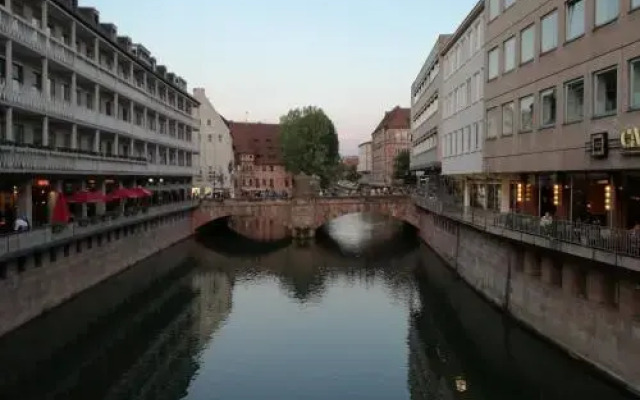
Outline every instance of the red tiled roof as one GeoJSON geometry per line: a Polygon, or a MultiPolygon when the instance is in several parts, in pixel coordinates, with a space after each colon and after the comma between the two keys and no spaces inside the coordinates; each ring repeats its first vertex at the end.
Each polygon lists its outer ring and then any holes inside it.
{"type": "Polygon", "coordinates": [[[381,130],[382,128],[387,129],[410,129],[410,116],[411,112],[410,108],[402,108],[397,106],[391,110],[386,112],[384,117],[381,121],[377,127],[374,132],[381,130]]]}
{"type": "Polygon", "coordinates": [[[229,121],[229,127],[232,137],[234,154],[237,163],[240,154],[253,154],[255,157],[255,165],[278,165],[283,164],[279,139],[279,124],[255,123],[229,121]]]}

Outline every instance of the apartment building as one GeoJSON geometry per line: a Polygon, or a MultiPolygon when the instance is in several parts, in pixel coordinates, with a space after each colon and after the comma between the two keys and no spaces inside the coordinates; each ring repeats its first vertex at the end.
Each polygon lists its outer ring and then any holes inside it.
{"type": "Polygon", "coordinates": [[[382,119],[372,134],[372,184],[385,186],[393,184],[394,164],[395,159],[400,152],[409,150],[411,146],[410,137],[410,120],[411,110],[408,108],[403,108],[396,106],[391,111],[387,111],[382,119]]]}
{"type": "Polygon", "coordinates": [[[596,222],[606,226],[631,227],[640,221],[640,31],[640,0],[544,0],[537,1],[487,0],[486,58],[487,62],[485,97],[487,126],[484,153],[486,171],[502,178],[501,210],[511,209],[538,215],[548,212],[559,218],[596,222]]]}
{"type": "Polygon", "coordinates": [[[230,124],[236,168],[234,184],[236,196],[247,197],[253,197],[266,195],[291,196],[293,181],[292,175],[286,171],[282,157],[279,140],[279,124],[240,122],[231,121],[230,124]]]}
{"type": "Polygon", "coordinates": [[[194,98],[200,103],[199,107],[194,109],[194,115],[200,122],[196,140],[199,144],[198,153],[198,167],[193,182],[194,191],[205,196],[215,192],[219,194],[230,195],[233,189],[234,156],[232,140],[228,122],[220,115],[206,95],[205,88],[195,88],[193,94],[194,98]]]}
{"type": "Polygon", "coordinates": [[[441,117],[440,111],[442,78],[440,72],[442,61],[441,53],[451,35],[439,35],[419,73],[411,86],[411,157],[410,168],[418,174],[423,174],[427,171],[439,173],[441,166],[441,156],[438,149],[439,143],[438,135],[441,117]]]}
{"type": "Polygon", "coordinates": [[[77,220],[102,214],[114,207],[105,197],[118,188],[134,188],[143,184],[154,191],[153,200],[185,197],[191,185],[193,156],[197,151],[191,136],[198,123],[190,114],[199,103],[188,94],[186,81],[157,62],[143,45],[134,43],[129,37],[119,36],[115,24],[100,22],[98,10],[79,6],[73,0],[3,0],[0,4],[0,162],[0,214],[8,227],[17,214],[26,217],[33,228],[51,223],[53,205],[61,195],[71,197],[76,193],[86,191],[94,193],[91,201],[82,201],[82,196],[77,197],[72,212],[77,220]]]}
{"type": "Polygon", "coordinates": [[[357,172],[363,175],[367,175],[371,173],[372,169],[372,144],[370,140],[366,142],[362,143],[358,146],[358,163],[357,172]]]}
{"type": "Polygon", "coordinates": [[[442,102],[443,106],[439,134],[442,174],[455,178],[450,181],[456,184],[456,193],[462,197],[465,205],[487,206],[487,181],[482,174],[483,170],[483,134],[485,109],[483,100],[485,55],[483,50],[485,25],[484,14],[484,0],[480,0],[460,25],[442,50],[443,67],[442,72],[442,102]]]}

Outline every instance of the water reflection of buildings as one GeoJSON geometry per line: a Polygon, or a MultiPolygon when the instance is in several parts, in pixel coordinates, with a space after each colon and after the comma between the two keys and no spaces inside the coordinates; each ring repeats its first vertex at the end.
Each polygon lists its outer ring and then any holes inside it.
{"type": "Polygon", "coordinates": [[[285,225],[278,221],[271,218],[241,217],[230,217],[228,223],[230,228],[239,234],[247,238],[258,241],[277,241],[288,237],[289,233],[285,225]]]}
{"type": "MultiPolygon", "coordinates": [[[[71,322],[77,326],[73,331],[48,340],[47,332],[57,330],[49,325],[64,323],[65,307],[75,307],[72,303],[52,312],[48,321],[28,325],[24,328],[33,332],[22,332],[14,338],[10,337],[0,345],[0,359],[19,357],[20,363],[18,368],[0,373],[0,398],[25,400],[46,398],[72,400],[100,399],[119,400],[145,399],[162,400],[174,400],[184,397],[188,385],[199,366],[198,356],[214,331],[227,316],[231,307],[231,281],[223,272],[208,270],[194,272],[195,261],[190,259],[173,266],[164,275],[152,278],[153,282],[147,288],[127,295],[115,308],[107,309],[81,323],[71,322]],[[33,341],[39,343],[36,350],[27,345],[33,341]],[[19,354],[10,351],[17,348],[21,350],[19,354]]],[[[80,301],[99,307],[103,298],[91,298],[91,294],[104,295],[92,290],[80,301]]],[[[147,260],[151,267],[171,262],[173,258],[163,255],[147,260]]],[[[110,290],[110,296],[118,296],[117,290],[128,285],[124,280],[110,290]]],[[[189,252],[186,244],[170,250],[179,253],[189,252]]],[[[83,319],[82,313],[76,313],[76,319],[83,319]]]]}

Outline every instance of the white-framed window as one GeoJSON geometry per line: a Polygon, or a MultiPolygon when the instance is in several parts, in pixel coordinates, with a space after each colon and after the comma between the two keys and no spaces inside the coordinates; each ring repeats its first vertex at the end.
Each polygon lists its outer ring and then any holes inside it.
{"type": "Polygon", "coordinates": [[[498,77],[499,73],[499,48],[497,47],[489,51],[488,56],[488,79],[490,80],[498,77]]]}
{"type": "Polygon", "coordinates": [[[496,18],[500,13],[500,6],[501,0],[490,0],[489,3],[489,19],[490,21],[496,18]]]}
{"type": "Polygon", "coordinates": [[[502,135],[505,136],[512,135],[514,130],[514,118],[515,106],[514,102],[510,102],[502,105],[502,135]]]}
{"type": "Polygon", "coordinates": [[[515,36],[506,40],[503,45],[504,49],[503,53],[504,57],[504,72],[510,71],[514,69],[516,64],[516,38],[515,36]]]}
{"type": "MultiPolygon", "coordinates": [[[[630,83],[631,87],[630,92],[630,106],[635,109],[640,108],[640,59],[630,61],[630,83]]],[[[640,0],[638,0],[639,6],[640,4],[640,0]]]]}
{"type": "Polygon", "coordinates": [[[476,35],[478,39],[476,41],[476,49],[474,50],[478,51],[481,49],[483,41],[484,35],[483,30],[483,26],[482,22],[479,22],[476,26],[476,35]]]}
{"type": "Polygon", "coordinates": [[[487,123],[486,121],[487,127],[486,131],[487,133],[487,138],[494,138],[498,136],[499,127],[500,121],[500,110],[497,106],[487,110],[487,123]]]}
{"type": "Polygon", "coordinates": [[[557,47],[558,41],[558,11],[553,11],[552,13],[548,14],[542,19],[541,26],[541,52],[546,52],[551,50],[557,47]]]}
{"type": "Polygon", "coordinates": [[[476,84],[477,85],[476,90],[477,96],[477,100],[481,100],[483,97],[483,87],[484,81],[481,77],[480,72],[479,72],[475,75],[477,75],[476,84]]]}
{"type": "Polygon", "coordinates": [[[568,41],[574,39],[583,35],[585,31],[585,0],[571,0],[566,3],[566,40],[568,41]]]}
{"type": "Polygon", "coordinates": [[[620,9],[619,11],[620,0],[596,0],[595,9],[595,25],[600,26],[608,23],[614,20],[618,17],[620,9]]]}
{"type": "Polygon", "coordinates": [[[569,123],[572,122],[581,121],[584,116],[584,78],[580,78],[575,80],[565,83],[565,121],[569,123]]]}
{"type": "Polygon", "coordinates": [[[519,102],[520,108],[520,121],[519,128],[520,126],[520,131],[524,132],[529,131],[533,129],[534,103],[534,96],[532,95],[522,97],[519,102]]]}
{"type": "Polygon", "coordinates": [[[631,0],[631,8],[632,10],[638,8],[640,8],[640,0],[631,0]]]}
{"type": "Polygon", "coordinates": [[[520,64],[525,63],[532,60],[534,58],[535,36],[535,25],[532,25],[521,31],[520,40],[520,64]]]}
{"type": "Polygon", "coordinates": [[[468,153],[472,150],[471,145],[471,128],[470,126],[466,126],[464,129],[464,139],[466,143],[465,148],[465,152],[468,153]]]}
{"type": "Polygon", "coordinates": [[[470,55],[475,53],[476,45],[476,32],[475,27],[471,27],[469,33],[469,53],[470,55]]]}
{"type": "Polygon", "coordinates": [[[551,88],[546,90],[545,90],[540,93],[541,107],[541,120],[540,122],[543,127],[551,126],[556,123],[557,103],[556,88],[551,88]]]}
{"type": "Polygon", "coordinates": [[[466,96],[467,105],[471,105],[474,101],[473,97],[472,96],[472,79],[470,78],[468,78],[466,82],[466,96]]]}
{"type": "Polygon", "coordinates": [[[617,111],[617,69],[613,68],[605,71],[598,72],[594,74],[594,116],[610,115],[617,111]]]}

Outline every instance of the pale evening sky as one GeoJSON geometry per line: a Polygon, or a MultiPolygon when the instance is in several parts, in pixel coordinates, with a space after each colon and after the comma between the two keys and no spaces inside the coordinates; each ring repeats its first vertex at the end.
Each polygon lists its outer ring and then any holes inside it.
{"type": "Polygon", "coordinates": [[[410,86],[439,33],[451,33],[476,3],[476,0],[163,0],[80,0],[80,6],[92,6],[100,10],[101,22],[115,22],[119,35],[127,35],[149,49],[158,61],[187,80],[190,92],[193,87],[204,87],[217,110],[228,119],[244,121],[247,115],[251,121],[275,122],[291,108],[308,105],[321,106],[335,124],[340,138],[340,150],[343,155],[357,154],[357,144],[370,139],[370,134],[385,112],[397,105],[408,107],[410,103],[410,86]]]}

